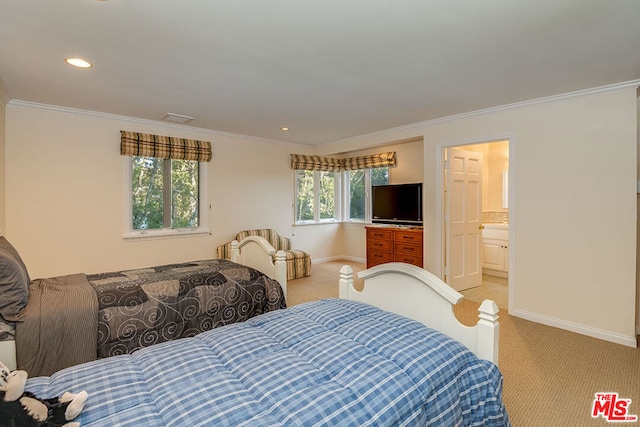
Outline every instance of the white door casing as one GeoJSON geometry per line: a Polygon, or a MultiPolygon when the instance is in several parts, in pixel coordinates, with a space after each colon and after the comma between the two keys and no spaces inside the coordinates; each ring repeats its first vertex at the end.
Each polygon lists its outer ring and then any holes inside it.
{"type": "Polygon", "coordinates": [[[447,195],[446,200],[446,248],[445,261],[447,268],[446,282],[453,288],[459,291],[482,285],[482,261],[481,256],[482,228],[482,154],[450,148],[447,157],[446,180],[447,195]]]}

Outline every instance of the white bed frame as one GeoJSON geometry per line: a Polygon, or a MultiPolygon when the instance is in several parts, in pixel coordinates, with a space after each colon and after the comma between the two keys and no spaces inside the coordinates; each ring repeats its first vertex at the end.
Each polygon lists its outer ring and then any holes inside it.
{"type": "Polygon", "coordinates": [[[240,242],[233,240],[231,243],[231,260],[240,264],[251,267],[278,281],[282,288],[285,298],[287,294],[286,253],[282,250],[276,251],[274,247],[264,238],[259,236],[248,236],[240,242]]]}
{"type": "MultiPolygon", "coordinates": [[[[232,261],[254,268],[279,282],[286,299],[287,282],[285,254],[284,251],[276,251],[270,243],[265,239],[258,236],[250,236],[239,242],[234,240],[231,245],[231,257],[232,261]],[[272,257],[275,253],[275,263],[272,257]]],[[[15,341],[0,341],[0,360],[11,370],[16,369],[17,363],[15,341]]]]}
{"type": "Polygon", "coordinates": [[[340,269],[339,297],[373,305],[388,311],[408,317],[440,331],[461,342],[482,359],[489,360],[498,364],[499,337],[498,308],[494,301],[486,300],[479,307],[479,320],[474,327],[466,326],[459,322],[455,316],[453,308],[464,296],[453,289],[436,276],[426,270],[404,263],[385,263],[358,273],[358,277],[364,280],[364,288],[358,292],[354,287],[353,269],[347,264],[340,269]]]}

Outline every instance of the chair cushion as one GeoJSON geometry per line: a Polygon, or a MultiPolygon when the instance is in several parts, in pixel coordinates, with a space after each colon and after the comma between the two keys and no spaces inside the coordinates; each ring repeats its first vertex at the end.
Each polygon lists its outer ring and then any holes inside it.
{"type": "Polygon", "coordinates": [[[310,254],[301,250],[288,250],[284,251],[286,256],[286,260],[299,259],[310,258],[310,254]]]}

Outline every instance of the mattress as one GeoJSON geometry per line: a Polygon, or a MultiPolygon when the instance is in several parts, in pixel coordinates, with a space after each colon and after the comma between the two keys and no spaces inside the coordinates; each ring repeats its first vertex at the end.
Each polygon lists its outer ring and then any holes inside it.
{"type": "Polygon", "coordinates": [[[360,303],[339,299],[326,299],[266,313],[248,320],[202,333],[196,336],[155,345],[129,354],[102,359],[62,370],[49,377],[29,378],[25,389],[43,398],[84,390],[90,394],[84,409],[76,420],[83,426],[309,426],[317,425],[356,426],[509,426],[509,420],[502,398],[502,377],[498,368],[489,361],[479,359],[460,343],[415,321],[360,303]]]}

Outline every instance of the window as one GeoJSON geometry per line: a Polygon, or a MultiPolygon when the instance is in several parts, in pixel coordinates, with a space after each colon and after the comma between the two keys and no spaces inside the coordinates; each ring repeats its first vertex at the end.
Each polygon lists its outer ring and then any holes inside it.
{"type": "Polygon", "coordinates": [[[206,225],[206,216],[202,217],[204,202],[202,194],[206,194],[202,185],[205,168],[201,168],[199,161],[133,156],[129,158],[130,185],[131,195],[130,199],[129,222],[131,229],[135,236],[139,236],[139,232],[167,235],[172,232],[203,231],[206,225]]]}
{"type": "Polygon", "coordinates": [[[350,221],[371,221],[370,204],[370,200],[371,186],[376,185],[389,184],[389,167],[378,168],[353,170],[344,172],[346,184],[345,194],[347,194],[346,203],[346,213],[345,218],[350,221]]]}
{"type": "Polygon", "coordinates": [[[120,154],[126,157],[127,188],[125,205],[127,230],[124,238],[144,238],[156,236],[176,235],[178,233],[208,233],[208,215],[202,215],[207,212],[206,189],[206,163],[212,159],[211,142],[121,130],[120,154]]]}
{"type": "Polygon", "coordinates": [[[397,165],[396,152],[387,152],[343,159],[311,155],[291,154],[291,167],[295,172],[295,220],[296,224],[303,223],[338,221],[342,219],[349,221],[371,221],[371,207],[370,194],[372,185],[389,184],[389,168],[397,165]]]}
{"type": "Polygon", "coordinates": [[[336,191],[338,187],[336,183],[340,175],[332,171],[320,171],[296,170],[296,222],[310,222],[335,221],[339,219],[338,216],[336,191]]]}

